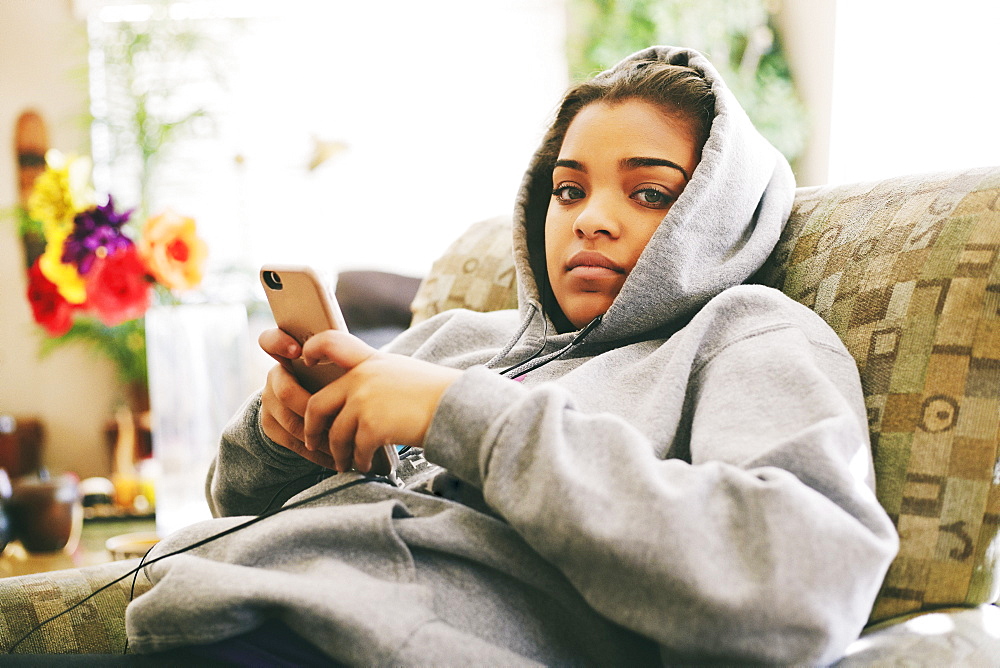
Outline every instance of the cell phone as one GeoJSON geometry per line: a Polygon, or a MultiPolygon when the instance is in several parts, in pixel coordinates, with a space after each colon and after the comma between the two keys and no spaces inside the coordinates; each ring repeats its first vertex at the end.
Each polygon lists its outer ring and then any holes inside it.
{"type": "MultiPolygon", "coordinates": [[[[317,332],[332,329],[347,331],[345,321],[334,297],[329,294],[316,272],[307,266],[266,265],[260,270],[260,279],[277,326],[291,336],[301,345],[317,332]]],[[[301,386],[312,394],[343,375],[343,369],[335,364],[318,364],[309,368],[301,358],[291,361],[292,372],[301,386]]]]}
{"type": "MultiPolygon", "coordinates": [[[[316,272],[311,267],[295,265],[268,265],[263,266],[260,271],[260,279],[277,326],[291,336],[301,345],[318,332],[330,329],[347,330],[347,326],[334,296],[330,294],[316,272]]],[[[343,375],[344,369],[334,364],[320,364],[306,367],[303,358],[291,360],[291,372],[302,387],[311,393],[316,392],[343,375]]],[[[388,445],[375,452],[371,472],[389,477],[394,480],[399,459],[395,446],[388,445]]]]}

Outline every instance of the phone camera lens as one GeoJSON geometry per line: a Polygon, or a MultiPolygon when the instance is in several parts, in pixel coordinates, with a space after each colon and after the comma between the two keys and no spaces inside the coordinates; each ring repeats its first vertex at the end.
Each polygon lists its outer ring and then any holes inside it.
{"type": "Polygon", "coordinates": [[[278,290],[282,289],[282,283],[279,274],[273,271],[265,271],[263,274],[263,278],[266,285],[271,289],[278,290]]]}

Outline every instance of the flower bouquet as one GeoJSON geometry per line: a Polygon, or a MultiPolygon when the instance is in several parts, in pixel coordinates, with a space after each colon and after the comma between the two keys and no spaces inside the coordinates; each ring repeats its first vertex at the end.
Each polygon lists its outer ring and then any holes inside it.
{"type": "Polygon", "coordinates": [[[90,184],[91,163],[86,157],[67,157],[53,150],[46,153],[46,169],[36,180],[27,204],[27,217],[39,226],[44,248],[28,269],[28,298],[35,320],[49,336],[42,348],[43,355],[59,343],[77,340],[89,342],[114,361],[122,381],[129,385],[146,384],[145,340],[142,316],[153,303],[175,303],[175,292],[193,289],[200,283],[208,247],[197,234],[194,220],[169,211],[150,217],[140,226],[132,220],[133,210],[119,210],[109,194],[103,204],[97,202],[90,184]]]}

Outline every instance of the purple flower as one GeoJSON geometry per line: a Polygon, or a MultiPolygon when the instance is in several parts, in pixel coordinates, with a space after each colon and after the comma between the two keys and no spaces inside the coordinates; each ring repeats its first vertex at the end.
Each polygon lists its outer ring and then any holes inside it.
{"type": "Polygon", "coordinates": [[[124,234],[121,228],[129,220],[132,210],[120,213],[114,211],[113,200],[109,195],[107,205],[93,207],[76,215],[73,230],[65,242],[62,257],[63,263],[74,263],[81,275],[88,273],[96,259],[110,255],[134,245],[131,239],[124,234]]]}

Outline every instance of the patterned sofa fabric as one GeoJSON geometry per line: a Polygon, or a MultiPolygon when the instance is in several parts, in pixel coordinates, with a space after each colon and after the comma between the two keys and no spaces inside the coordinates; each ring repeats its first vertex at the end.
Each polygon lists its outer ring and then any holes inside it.
{"type": "MultiPolygon", "coordinates": [[[[0,651],[9,652],[13,645],[24,638],[16,648],[15,653],[47,654],[51,653],[74,654],[78,653],[119,654],[125,650],[124,610],[132,595],[133,578],[129,576],[105,589],[106,585],[130,573],[139,563],[138,559],[118,561],[76,570],[67,570],[0,579],[0,651]],[[42,623],[78,603],[78,607],[47,623],[42,623]],[[41,623],[40,628],[23,638],[41,623]]],[[[147,590],[151,583],[141,572],[136,580],[135,596],[147,590]]]]}
{"type": "Polygon", "coordinates": [[[431,270],[421,283],[411,306],[412,326],[438,313],[455,308],[465,308],[482,312],[517,308],[515,272],[512,253],[511,225],[509,217],[497,217],[474,224],[456,240],[432,266],[431,270]]]}
{"type": "Polygon", "coordinates": [[[1000,519],[998,452],[1000,433],[1000,168],[925,176],[914,176],[849,186],[800,189],[783,239],[760,278],[818,312],[836,330],[858,362],[867,403],[876,468],[878,498],[894,520],[901,537],[901,551],[889,571],[872,614],[872,622],[913,611],[996,601],[998,593],[996,536],[1000,519]]]}

